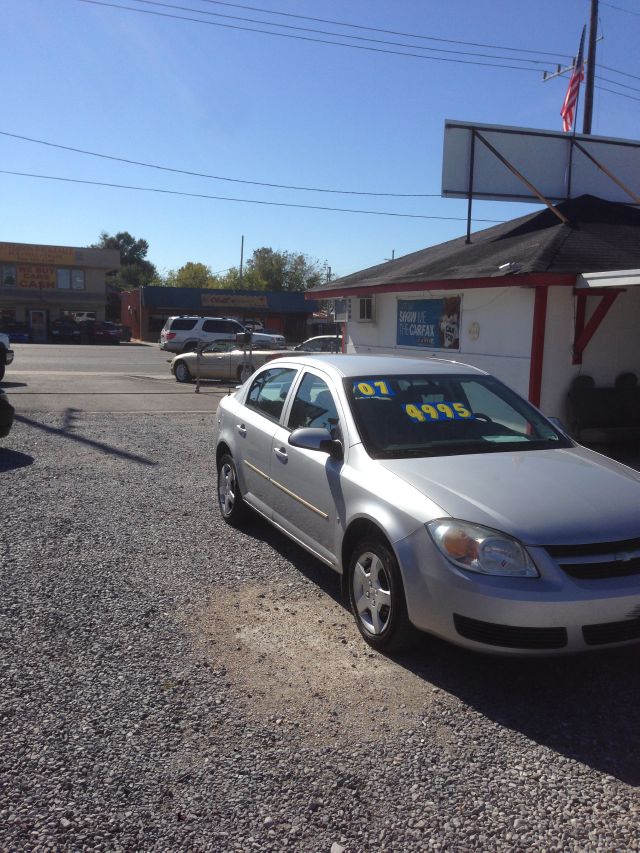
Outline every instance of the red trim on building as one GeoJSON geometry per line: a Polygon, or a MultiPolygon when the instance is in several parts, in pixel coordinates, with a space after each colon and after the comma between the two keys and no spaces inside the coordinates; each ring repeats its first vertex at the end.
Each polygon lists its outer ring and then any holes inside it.
{"type": "Polygon", "coordinates": [[[551,286],[575,286],[576,280],[576,273],[559,274],[543,273],[453,280],[436,280],[390,283],[375,285],[347,286],[340,289],[329,289],[322,291],[314,291],[304,294],[309,299],[328,299],[340,297],[354,297],[369,296],[375,294],[400,292],[461,290],[494,287],[528,287],[551,286]]]}
{"type": "Polygon", "coordinates": [[[541,286],[536,288],[535,295],[533,320],[530,367],[529,400],[536,406],[540,406],[546,322],[548,295],[548,286],[541,286]]]}
{"type": "Polygon", "coordinates": [[[578,291],[576,313],[572,364],[582,364],[582,354],[602,322],[619,294],[625,290],[616,289],[604,292],[578,291]],[[600,301],[586,325],[584,323],[586,311],[586,296],[597,295],[601,296],[600,301]]]}

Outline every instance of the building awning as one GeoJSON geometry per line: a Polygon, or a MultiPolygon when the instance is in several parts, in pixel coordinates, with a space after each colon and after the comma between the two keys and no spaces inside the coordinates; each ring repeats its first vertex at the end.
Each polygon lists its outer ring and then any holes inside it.
{"type": "Polygon", "coordinates": [[[586,290],[598,288],[625,288],[640,285],[640,269],[633,269],[629,270],[618,270],[606,272],[583,273],[578,276],[576,282],[576,290],[586,290]]]}

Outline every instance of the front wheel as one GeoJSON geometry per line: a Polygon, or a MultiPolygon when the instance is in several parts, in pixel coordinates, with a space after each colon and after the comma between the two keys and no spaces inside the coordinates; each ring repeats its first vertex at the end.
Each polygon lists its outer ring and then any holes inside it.
{"type": "Polygon", "coordinates": [[[232,457],[228,454],[224,454],[218,465],[218,481],[217,486],[219,507],[223,519],[232,526],[237,526],[245,519],[247,512],[247,507],[241,494],[235,464],[232,457]]]}
{"type": "Polygon", "coordinates": [[[181,383],[188,383],[192,381],[192,378],[188,367],[183,361],[179,361],[176,365],[175,370],[175,376],[177,381],[181,383]]]}
{"type": "Polygon", "coordinates": [[[353,552],[349,568],[349,593],[351,608],[360,632],[368,644],[377,650],[386,652],[397,651],[405,647],[410,641],[413,631],[408,615],[403,585],[397,561],[391,549],[379,538],[365,538],[359,542],[353,552]]]}

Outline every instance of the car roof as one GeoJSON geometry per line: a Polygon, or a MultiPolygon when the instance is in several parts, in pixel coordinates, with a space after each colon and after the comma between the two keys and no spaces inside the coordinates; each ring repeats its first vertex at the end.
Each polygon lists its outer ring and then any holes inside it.
{"type": "Polygon", "coordinates": [[[419,358],[394,355],[342,354],[303,355],[279,358],[278,365],[287,362],[314,367],[321,366],[336,374],[336,378],[377,374],[383,375],[396,374],[422,374],[426,373],[437,374],[472,374],[487,375],[485,371],[461,362],[429,356],[419,358]]]}

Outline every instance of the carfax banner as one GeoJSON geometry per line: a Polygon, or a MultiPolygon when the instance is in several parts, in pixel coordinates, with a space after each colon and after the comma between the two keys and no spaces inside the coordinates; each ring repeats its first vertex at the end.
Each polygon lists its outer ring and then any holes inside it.
{"type": "Polygon", "coordinates": [[[461,308],[461,296],[412,300],[398,300],[397,327],[397,345],[402,346],[422,347],[459,350],[459,332],[461,308]]]}

